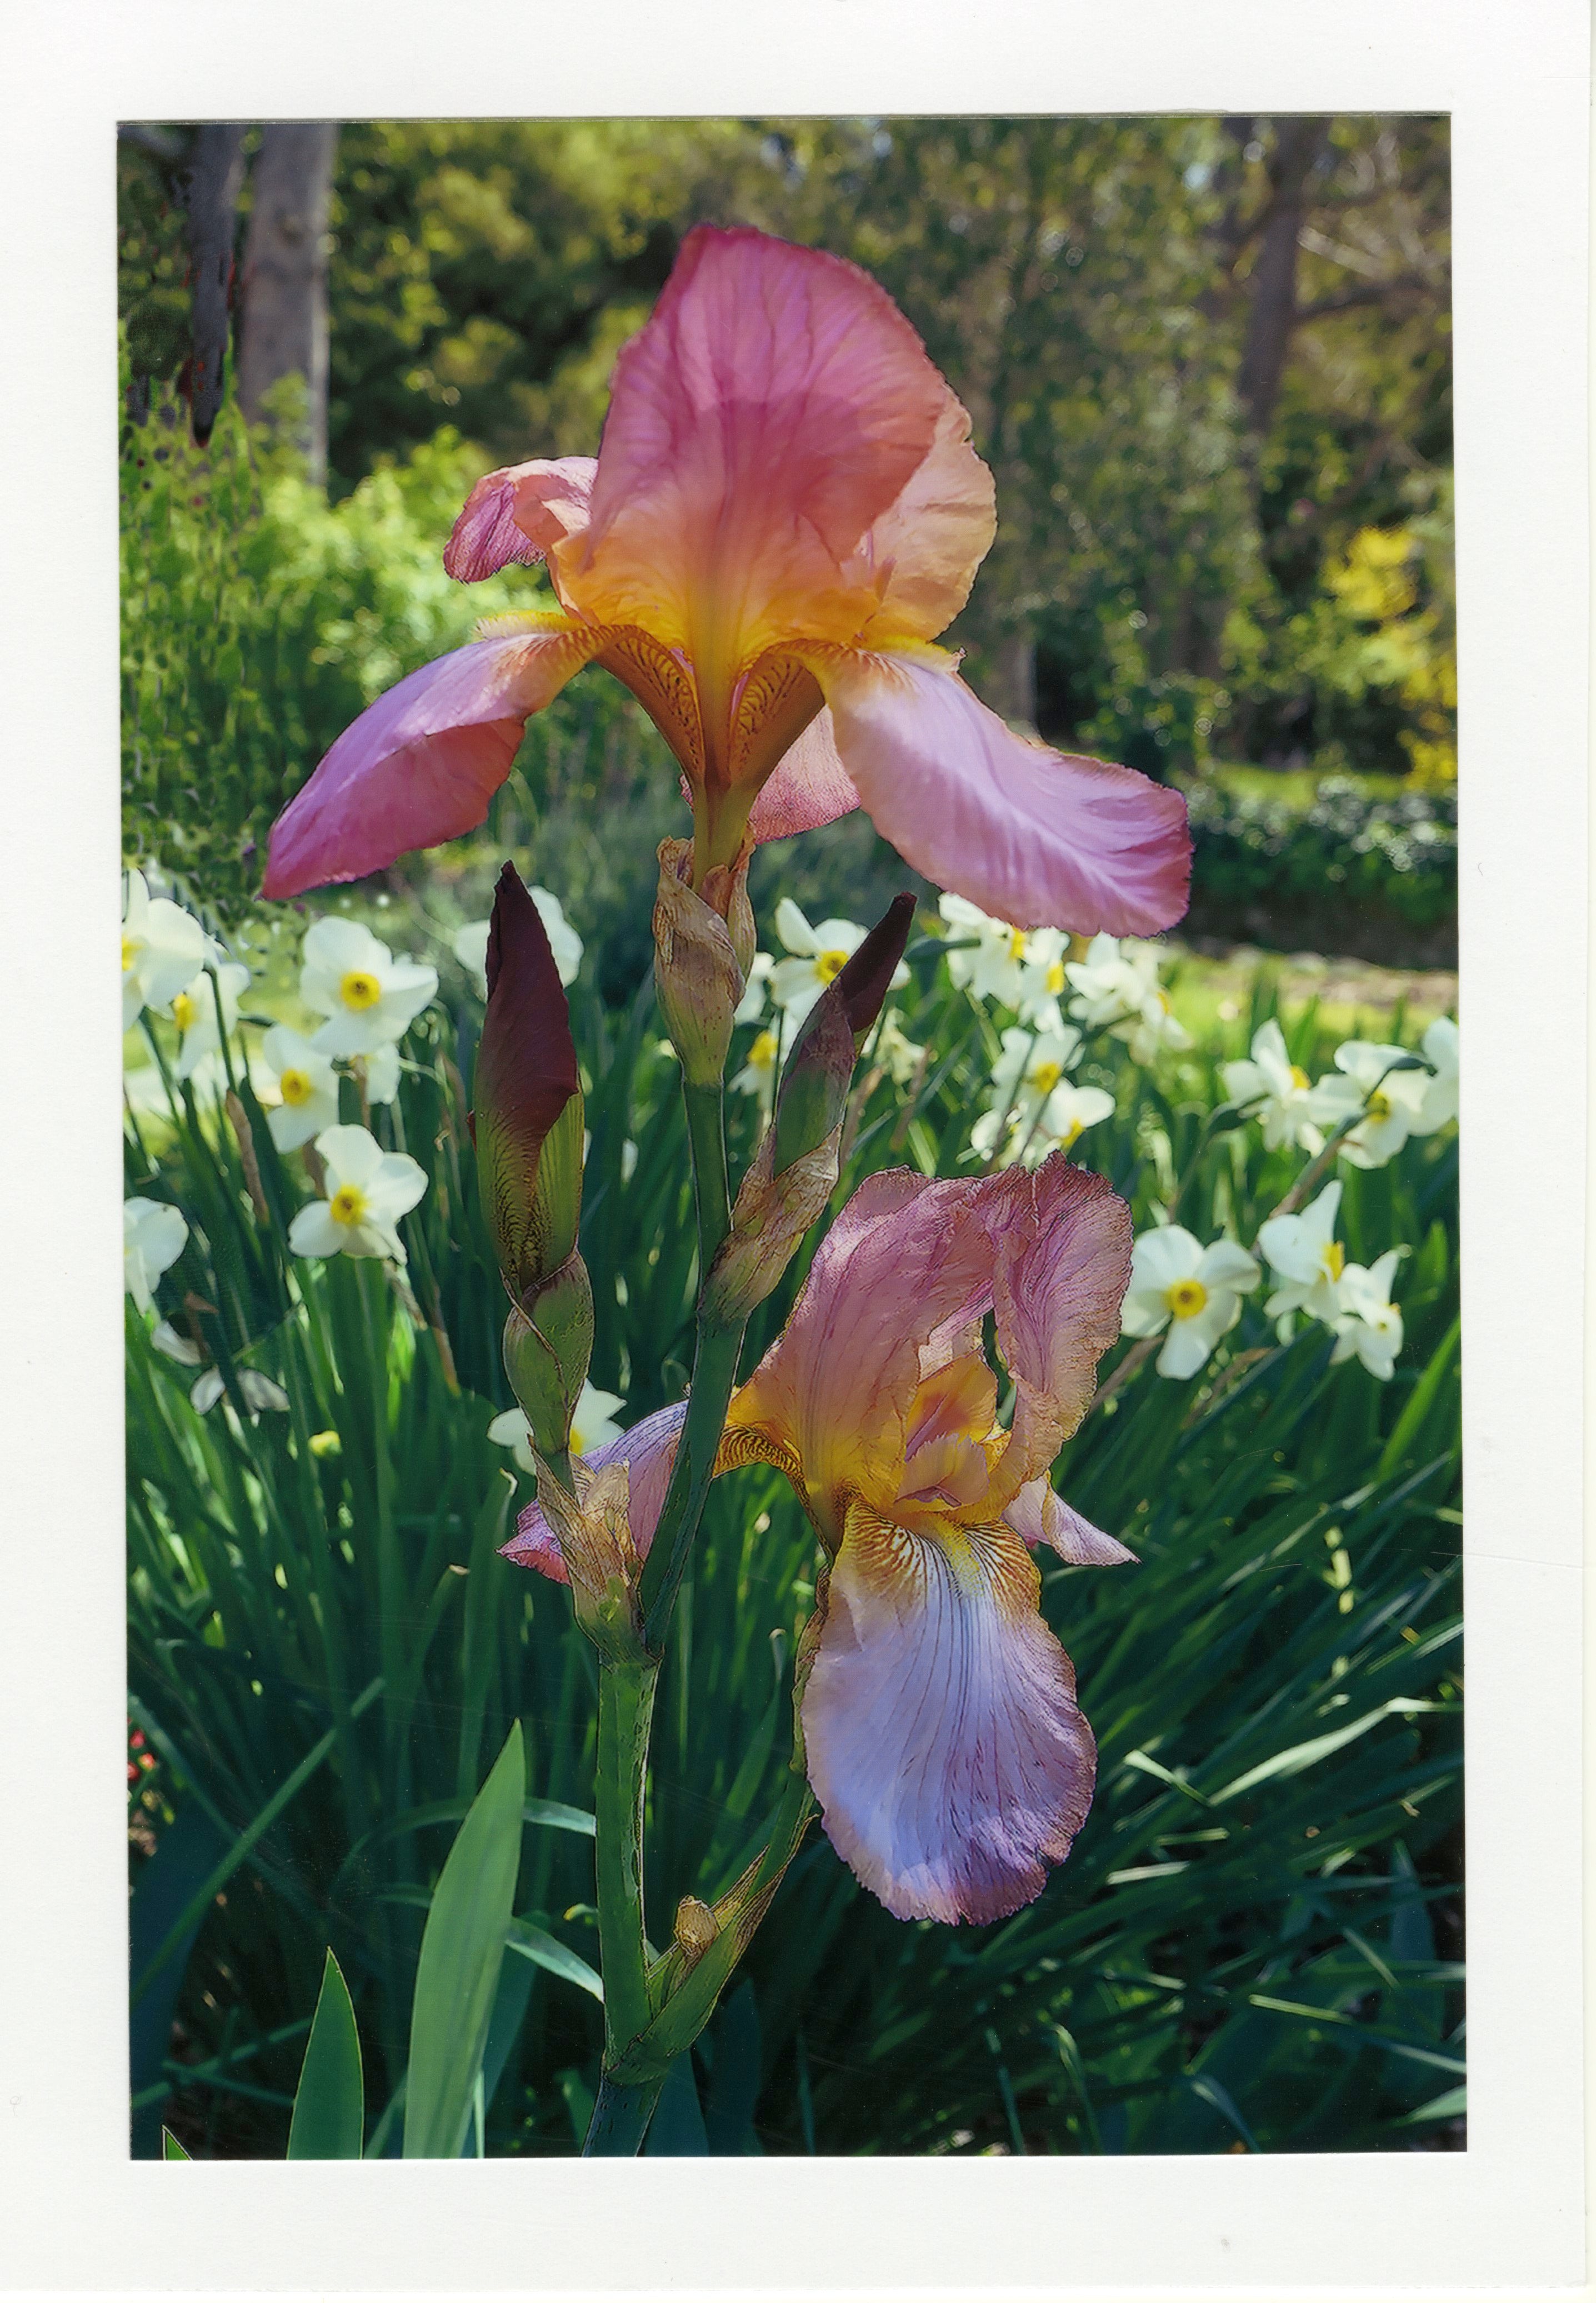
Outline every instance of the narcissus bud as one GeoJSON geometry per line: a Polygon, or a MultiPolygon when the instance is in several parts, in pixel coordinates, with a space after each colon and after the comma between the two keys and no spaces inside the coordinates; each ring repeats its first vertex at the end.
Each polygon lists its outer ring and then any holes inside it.
{"type": "Polygon", "coordinates": [[[581,1202],[583,1100],[566,999],[543,921],[514,868],[506,864],[496,888],[486,957],[487,1004],[476,1063],[472,1127],[484,1213],[512,1304],[504,1340],[506,1371],[541,1451],[555,1456],[566,1447],[571,1413],[586,1376],[593,1330],[592,1293],[576,1245],[581,1202]]]}
{"type": "Polygon", "coordinates": [[[823,1143],[842,1118],[857,1050],[876,1020],[906,946],[915,911],[915,898],[899,894],[810,1010],[786,1066],[775,1109],[773,1176],[778,1176],[823,1143]]]}
{"type": "Polygon", "coordinates": [[[659,847],[660,875],[654,917],[656,992],[661,1011],[689,1084],[707,1086],[722,1077],[730,1038],[733,1015],[741,999],[753,953],[754,925],[746,890],[746,871],[717,867],[707,875],[702,893],[691,888],[692,843],[668,838],[659,847]]]}

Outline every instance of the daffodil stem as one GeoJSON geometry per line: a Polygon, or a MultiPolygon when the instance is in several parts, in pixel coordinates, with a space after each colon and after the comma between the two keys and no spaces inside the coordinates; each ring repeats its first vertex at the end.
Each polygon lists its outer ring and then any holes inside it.
{"type": "Polygon", "coordinates": [[[643,1896],[642,1845],[645,1783],[650,1729],[658,1671],[654,1664],[605,1660],[600,1664],[595,1811],[596,1874],[601,1956],[605,1995],[606,2070],[650,2020],[643,1896]]]}

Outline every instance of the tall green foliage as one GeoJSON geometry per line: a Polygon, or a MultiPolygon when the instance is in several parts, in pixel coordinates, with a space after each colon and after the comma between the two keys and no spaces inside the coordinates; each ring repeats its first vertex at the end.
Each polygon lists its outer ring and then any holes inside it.
{"type": "MultiPolygon", "coordinates": [[[[1281,1346],[1254,1298],[1209,1379],[1175,1384],[1143,1364],[1072,1441],[1058,1476],[1071,1502],[1139,1554],[1134,1568],[1046,1571],[1043,1607],[1073,1657],[1101,1753],[1097,1801],[1068,1860],[1034,1905],[992,1928],[902,1925],[874,1904],[817,1834],[798,1856],[728,2002],[675,2088],[683,2136],[697,2088],[717,2149],[832,2152],[1404,2148],[1451,2115],[1461,2079],[1457,1859],[1459,1801],[1456,1141],[1448,1130],[1345,1182],[1342,1227],[1352,1259],[1411,1245],[1400,1296],[1407,1341],[1389,1386],[1330,1357],[1322,1329],[1281,1346]]],[[[428,1191],[407,1222],[409,1299],[374,1266],[291,1257],[285,1226],[308,1189],[299,1154],[277,1155],[247,1078],[238,1080],[249,1144],[210,1101],[181,1095],[176,1128],[129,1140],[128,1190],[180,1203],[191,1237],[160,1299],[225,1374],[227,1399],[198,1415],[181,1370],[131,1321],[129,1415],[132,1708],[172,1812],[134,1885],[135,1941],[172,1947],[144,1994],[179,1976],[176,2041],[141,2030],[135,2099],[198,2147],[279,2155],[329,1942],[348,1980],[359,2026],[373,2152],[395,2149],[421,1932],[452,1834],[517,1718],[526,1744],[528,1822],[486,2054],[483,2123],[490,2153],[573,2151],[587,2121],[600,2038],[592,1918],[592,1666],[562,1590],[496,1556],[526,1488],[486,1433],[505,1396],[497,1348],[504,1301],[476,1205],[462,1092],[477,1008],[454,978],[459,1000],[412,1028],[398,1103],[372,1124],[427,1169],[428,1191]],[[291,1408],[250,1414],[241,1368],[277,1379],[291,1408]]],[[[716,1483],[660,1691],[650,1800],[650,1908],[720,1891],[739,1871],[781,1779],[796,1639],[813,1606],[816,1549],[788,1489],[753,1469],[716,1483]]],[[[604,1314],[592,1376],[640,1416],[682,1391],[695,1287],[680,1092],[646,991],[616,1011],[578,981],[572,996],[591,1133],[581,1245],[604,1314]]],[[[1098,1037],[1078,1069],[1117,1101],[1077,1152],[1132,1199],[1140,1227],[1183,1177],[1182,1222],[1250,1240],[1302,1166],[1220,1117],[1220,1059],[1238,1052],[1272,1002],[1262,982],[1250,1015],[1150,1073],[1098,1037]]],[[[876,1075],[864,1093],[842,1190],[882,1165],[965,1174],[970,1119],[997,1051],[996,1020],[951,987],[935,941],[921,941],[903,1028],[939,1052],[918,1085],[876,1075]]],[[[1291,1059],[1317,1072],[1335,1043],[1311,1011],[1288,1025],[1291,1059]]],[[[798,1270],[758,1314],[750,1354],[785,1317],[798,1270]]],[[[734,1159],[753,1150],[753,1104],[736,1096],[734,1159]]]]}

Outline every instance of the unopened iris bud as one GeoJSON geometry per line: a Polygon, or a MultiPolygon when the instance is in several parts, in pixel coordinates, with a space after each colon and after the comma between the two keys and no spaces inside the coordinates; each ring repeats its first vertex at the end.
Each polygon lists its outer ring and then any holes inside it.
{"type": "Polygon", "coordinates": [[[496,889],[486,956],[487,1004],[476,1065],[472,1126],[484,1213],[512,1304],[503,1342],[507,1372],[541,1451],[557,1456],[566,1446],[572,1410],[586,1376],[593,1329],[592,1297],[585,1268],[576,1248],[581,1202],[583,1100],[566,999],[543,919],[514,868],[506,864],[496,889]]]}
{"type": "Polygon", "coordinates": [[[660,876],[653,924],[655,941],[655,985],[660,1008],[688,1084],[710,1085],[722,1076],[735,1013],[741,998],[754,948],[754,924],[746,889],[746,871],[717,867],[707,875],[702,892],[691,887],[692,843],[668,838],[659,847],[660,876]]]}
{"type": "Polygon", "coordinates": [[[840,1120],[849,1090],[856,1056],[878,1017],[901,959],[914,916],[915,898],[901,893],[817,1000],[798,1038],[784,1073],[776,1109],[773,1174],[779,1177],[797,1160],[820,1146],[840,1120]]]}

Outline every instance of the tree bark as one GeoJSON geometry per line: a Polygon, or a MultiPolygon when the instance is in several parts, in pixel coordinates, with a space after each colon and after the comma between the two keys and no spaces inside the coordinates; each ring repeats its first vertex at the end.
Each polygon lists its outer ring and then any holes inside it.
{"type": "Polygon", "coordinates": [[[1034,730],[1036,708],[1034,639],[1027,629],[1011,630],[1000,637],[989,651],[986,672],[981,683],[982,700],[1005,721],[1034,730]]]}
{"type": "Polygon", "coordinates": [[[1252,273],[1246,334],[1237,386],[1250,432],[1257,443],[1266,436],[1278,397],[1291,338],[1297,321],[1298,238],[1305,215],[1307,180],[1326,141],[1330,122],[1325,117],[1298,116],[1277,122],[1275,148],[1270,168],[1271,194],[1258,256],[1252,273]]]}
{"type": "Polygon", "coordinates": [[[196,130],[187,181],[191,293],[191,346],[187,375],[192,435],[201,447],[207,443],[220,409],[223,394],[234,266],[233,249],[236,210],[243,173],[243,126],[239,123],[207,123],[196,130]]]}
{"type": "Polygon", "coordinates": [[[329,348],[325,241],[337,135],[336,123],[267,123],[254,169],[253,202],[243,263],[239,377],[241,406],[250,423],[269,419],[267,395],[288,376],[300,376],[305,387],[303,414],[292,433],[315,485],[325,485],[329,348]]]}

